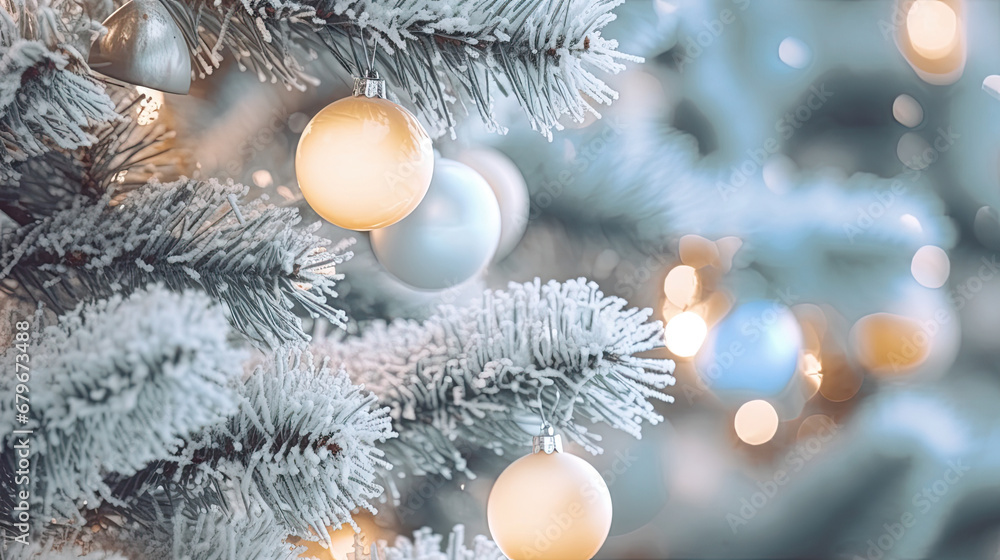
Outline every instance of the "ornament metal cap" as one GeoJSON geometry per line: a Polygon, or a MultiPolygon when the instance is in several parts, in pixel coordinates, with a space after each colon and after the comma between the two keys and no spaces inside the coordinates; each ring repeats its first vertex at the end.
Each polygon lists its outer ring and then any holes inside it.
{"type": "Polygon", "coordinates": [[[370,98],[377,98],[386,99],[386,94],[385,81],[379,77],[378,71],[373,70],[369,70],[364,77],[356,77],[354,80],[354,96],[362,96],[370,98]]]}
{"type": "Polygon", "coordinates": [[[535,454],[542,452],[549,454],[555,453],[563,451],[561,436],[555,433],[553,427],[548,424],[544,424],[541,428],[541,434],[533,437],[532,448],[532,453],[535,454]]]}

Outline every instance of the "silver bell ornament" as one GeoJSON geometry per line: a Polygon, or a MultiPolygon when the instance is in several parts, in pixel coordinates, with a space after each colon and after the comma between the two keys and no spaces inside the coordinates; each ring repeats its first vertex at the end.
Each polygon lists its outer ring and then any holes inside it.
{"type": "Polygon", "coordinates": [[[109,16],[103,23],[108,32],[98,38],[91,48],[88,63],[92,69],[109,77],[133,84],[170,93],[188,94],[191,83],[190,55],[182,33],[177,23],[159,0],[131,0],[109,16]]]}

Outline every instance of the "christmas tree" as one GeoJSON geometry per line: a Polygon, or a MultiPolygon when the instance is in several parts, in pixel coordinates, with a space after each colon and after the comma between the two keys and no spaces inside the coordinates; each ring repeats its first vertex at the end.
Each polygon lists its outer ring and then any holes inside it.
{"type": "MultiPolygon", "coordinates": [[[[294,558],[308,541],[330,545],[329,528],[358,527],[353,516],[393,500],[385,491],[407,474],[422,477],[473,476],[467,458],[483,451],[517,452],[532,435],[520,426],[543,408],[541,388],[553,387],[565,396],[551,412],[555,426],[592,452],[601,448],[587,427],[600,422],[638,437],[643,424],[662,420],[651,404],[673,380],[671,361],[635,356],[663,344],[658,323],[586,281],[515,284],[463,306],[443,306],[420,322],[386,324],[366,316],[345,335],[314,338],[321,324],[344,330],[351,318],[338,304],[339,267],[351,258],[350,241],[329,242],[290,205],[276,205],[227,176],[206,178],[169,125],[158,121],[158,96],[96,73],[142,75],[134,57],[170,57],[169,44],[155,42],[156,24],[171,22],[196,88],[228,63],[297,92],[319,84],[313,73],[345,77],[364,73],[364,61],[381,70],[393,94],[420,117],[435,136],[454,133],[456,109],[474,109],[491,130],[504,130],[495,113],[494,97],[511,95],[521,103],[529,125],[550,138],[563,117],[579,120],[616,94],[600,77],[632,59],[600,32],[613,18],[614,1],[505,3],[491,0],[454,4],[436,2],[264,3],[128,3],[109,18],[109,3],[3,3],[3,212],[10,221],[4,235],[3,270],[6,312],[10,322],[3,391],[24,399],[4,399],[3,463],[5,530],[13,557],[294,558]],[[140,44],[114,45],[130,32],[140,44]],[[132,12],[141,15],[141,27],[130,27],[132,12]]],[[[190,78],[183,74],[149,78],[164,90],[184,90],[190,78]]],[[[497,557],[496,546],[482,540],[460,557],[497,557]]],[[[418,531],[415,545],[422,550],[440,538],[418,531]]]]}
{"type": "Polygon", "coordinates": [[[0,0],[0,357],[0,504],[1,558],[466,560],[704,557],[995,557],[995,374],[1000,234],[995,128],[1000,81],[984,52],[995,52],[997,6],[980,0],[881,0],[863,3],[726,0],[128,0],[0,0]]]}

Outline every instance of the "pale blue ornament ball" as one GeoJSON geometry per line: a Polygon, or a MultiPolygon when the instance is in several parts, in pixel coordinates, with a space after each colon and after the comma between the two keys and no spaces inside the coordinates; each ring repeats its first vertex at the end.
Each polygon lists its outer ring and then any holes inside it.
{"type": "Polygon", "coordinates": [[[376,257],[385,269],[401,281],[415,288],[429,290],[443,289],[462,283],[481,272],[492,258],[500,241],[501,217],[498,201],[492,189],[483,177],[466,165],[449,159],[441,158],[436,161],[430,186],[424,198],[413,212],[397,223],[371,232],[372,247],[376,257]]]}

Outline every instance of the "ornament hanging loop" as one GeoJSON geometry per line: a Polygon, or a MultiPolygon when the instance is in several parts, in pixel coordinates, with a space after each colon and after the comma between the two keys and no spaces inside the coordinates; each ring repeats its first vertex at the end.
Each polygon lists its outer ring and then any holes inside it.
{"type": "Polygon", "coordinates": [[[364,29],[360,30],[360,41],[363,48],[363,52],[365,68],[363,69],[354,47],[353,34],[350,34],[350,44],[357,68],[359,76],[354,78],[354,88],[353,95],[357,97],[364,96],[362,97],[386,99],[386,91],[385,82],[374,68],[375,59],[378,43],[374,40],[373,51],[369,59],[367,44],[365,40],[364,29]]]}
{"type": "MultiPolygon", "coordinates": [[[[532,453],[536,453],[543,452],[547,454],[562,452],[562,445],[561,436],[556,433],[553,427],[546,417],[544,409],[544,404],[542,400],[542,392],[546,386],[540,386],[538,394],[539,410],[542,422],[539,435],[533,437],[532,448],[532,453]]],[[[551,412],[554,415],[558,409],[558,405],[561,398],[561,393],[558,388],[552,385],[556,392],[556,397],[551,412]]]]}

